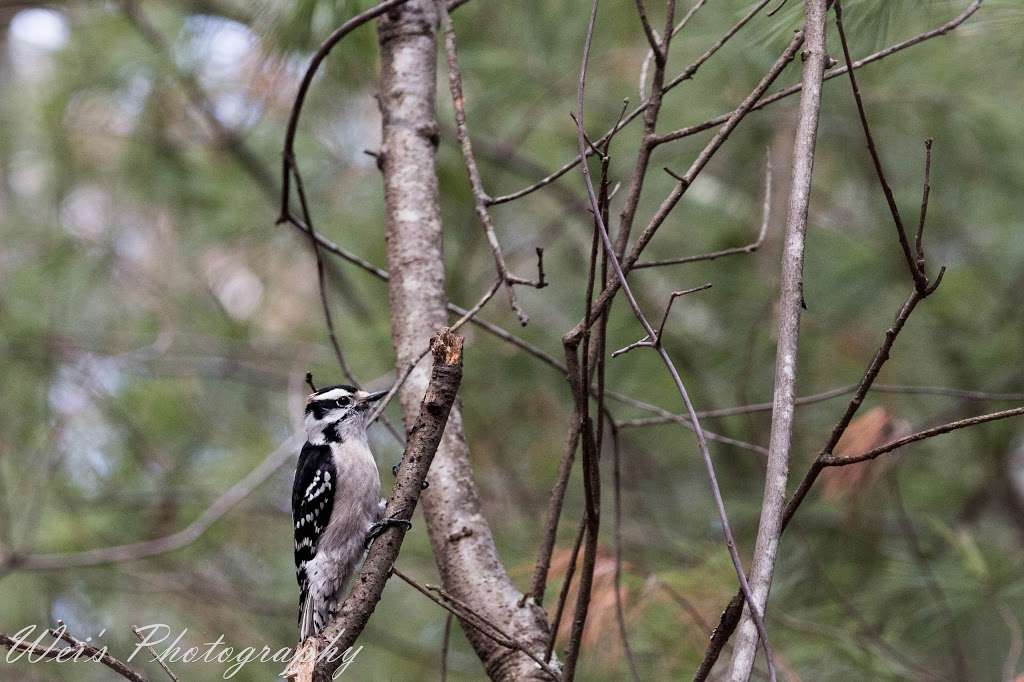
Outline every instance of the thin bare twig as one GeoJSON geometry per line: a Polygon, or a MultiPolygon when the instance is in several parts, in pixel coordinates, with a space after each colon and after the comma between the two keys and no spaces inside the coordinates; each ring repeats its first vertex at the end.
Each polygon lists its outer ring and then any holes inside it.
{"type": "MultiPolygon", "coordinates": [[[[695,429],[687,414],[675,414],[663,408],[618,392],[608,391],[607,396],[619,402],[658,415],[655,417],[649,418],[652,424],[657,419],[659,424],[672,423],[677,423],[690,430],[695,429]]],[[[763,456],[767,456],[767,449],[759,445],[728,437],[702,427],[703,433],[708,440],[758,453],[763,456]]],[[[619,422],[620,429],[625,425],[633,426],[642,425],[648,425],[645,420],[624,420],[619,422]]],[[[697,412],[698,417],[701,417],[701,412],[697,412]]]]}
{"type": "Polygon", "coordinates": [[[672,292],[655,336],[653,339],[647,336],[621,349],[617,350],[612,353],[613,358],[617,357],[639,347],[653,347],[661,344],[664,328],[672,308],[673,304],[677,298],[708,289],[712,287],[712,283],[705,283],[705,284],[687,289],[672,292]]]}
{"type": "Polygon", "coordinates": [[[586,520],[581,518],[570,554],[570,560],[567,566],[556,607],[550,626],[551,634],[546,653],[545,660],[551,661],[556,638],[560,627],[572,580],[575,574],[579,555],[586,530],[586,520]]]}
{"type": "Polygon", "coordinates": [[[301,176],[296,165],[292,164],[289,168],[290,172],[294,178],[303,216],[302,224],[297,223],[289,216],[288,221],[306,232],[309,237],[316,262],[318,290],[321,307],[330,342],[339,365],[349,382],[358,387],[358,383],[346,360],[338,339],[327,295],[326,270],[319,242],[317,239],[301,176]]]}
{"type": "Polygon", "coordinates": [[[925,140],[925,163],[923,180],[922,197],[919,213],[919,219],[915,239],[915,249],[918,269],[923,271],[925,264],[925,257],[922,243],[931,189],[930,183],[933,140],[929,138],[925,140]]]}
{"type": "Polygon", "coordinates": [[[538,250],[539,278],[534,282],[510,275],[502,249],[496,235],[488,207],[489,197],[484,188],[468,131],[461,71],[458,61],[456,38],[452,22],[443,0],[437,0],[438,9],[441,19],[448,73],[448,80],[454,111],[457,138],[470,182],[474,201],[474,208],[493,255],[498,275],[508,292],[509,302],[521,325],[526,326],[529,318],[518,302],[514,289],[515,284],[526,284],[540,288],[544,287],[542,251],[538,250]]]}
{"type": "MultiPolygon", "coordinates": [[[[855,70],[872,63],[888,57],[898,52],[951,32],[968,20],[981,6],[982,0],[972,0],[969,6],[960,14],[949,21],[934,29],[920,33],[906,40],[894,44],[857,61],[852,65],[855,70]]],[[[659,145],[690,136],[712,128],[726,122],[731,114],[727,112],[698,124],[685,127],[659,135],[656,141],[659,145]]],[[[791,96],[801,91],[802,85],[798,83],[765,97],[752,107],[752,111],[758,111],[774,103],[791,96]]],[[[823,77],[827,81],[845,74],[849,71],[847,65],[828,70],[823,77]]]]}
{"type": "Polygon", "coordinates": [[[719,258],[734,255],[755,253],[762,245],[766,236],[770,221],[772,200],[772,170],[770,154],[770,149],[766,153],[766,162],[764,188],[764,196],[762,206],[762,217],[758,235],[754,241],[743,246],[729,248],[707,253],[683,257],[639,262],[633,266],[633,270],[640,269],[715,260],[719,258]]]}
{"type": "Polygon", "coordinates": [[[331,33],[313,55],[300,83],[289,116],[282,156],[282,177],[280,214],[277,223],[287,222],[290,215],[290,190],[291,170],[295,164],[294,151],[294,143],[303,106],[311,84],[322,63],[334,48],[353,30],[391,10],[403,4],[409,0],[387,0],[349,19],[331,33]]]}
{"type": "MultiPolygon", "coordinates": [[[[694,429],[707,471],[722,528],[734,567],[755,621],[758,623],[771,679],[775,680],[773,656],[760,616],[760,610],[753,602],[722,499],[708,446],[688,394],[672,361],[663,347],[656,347],[656,351],[668,370],[685,405],[694,429]]],[[[654,338],[655,332],[638,305],[615,253],[615,249],[600,214],[600,209],[587,163],[580,166],[585,186],[595,217],[595,221],[614,273],[633,312],[649,336],[654,338]]],[[[585,136],[583,129],[587,64],[597,15],[598,0],[593,0],[585,41],[577,93],[577,125],[578,141],[581,157],[585,152],[585,136]]],[[[567,671],[572,661],[567,656],[567,671]]]]}
{"type": "Polygon", "coordinates": [[[834,15],[851,87],[869,153],[896,229],[901,248],[908,267],[913,275],[916,287],[922,292],[928,288],[929,283],[923,269],[916,261],[891,187],[886,177],[882,164],[868,121],[864,105],[852,64],[849,47],[842,20],[843,14],[841,0],[834,0],[834,15]]]}
{"type": "MultiPolygon", "coordinates": [[[[646,83],[650,66],[654,59],[654,49],[648,51],[641,66],[638,85],[638,89],[641,101],[644,101],[648,97],[646,83]]],[[[673,28],[671,34],[673,38],[680,33],[702,7],[706,4],[707,0],[698,0],[678,23],[673,28]]]]}
{"type": "Polygon", "coordinates": [[[957,430],[993,421],[1024,415],[1024,406],[1007,410],[976,416],[947,423],[917,432],[890,442],[863,453],[854,455],[840,456],[829,454],[818,459],[822,467],[844,466],[870,460],[894,451],[906,445],[957,430]]]}
{"type": "Polygon", "coordinates": [[[629,641],[622,597],[622,507],[621,480],[621,445],[618,427],[614,423],[611,427],[613,466],[613,534],[615,567],[614,576],[614,583],[616,618],[620,637],[626,657],[630,672],[635,682],[639,682],[641,678],[639,674],[637,664],[629,641]]]}
{"type": "Polygon", "coordinates": [[[162,656],[157,653],[153,645],[147,643],[147,638],[142,634],[137,626],[132,626],[131,629],[138,640],[149,652],[153,656],[153,660],[157,661],[160,667],[173,682],[179,682],[177,677],[164,661],[162,656]]]}
{"type": "Polygon", "coordinates": [[[649,44],[651,53],[653,53],[655,61],[658,65],[663,65],[666,59],[666,55],[660,38],[649,22],[644,2],[644,0],[635,0],[635,4],[642,27],[649,44]]]}
{"type": "MultiPolygon", "coordinates": [[[[409,378],[416,367],[431,351],[429,344],[413,362],[409,364],[383,397],[379,400],[367,419],[370,424],[380,417],[390,402],[409,378]]],[[[447,328],[454,333],[468,321],[472,321],[475,317],[493,297],[503,284],[499,278],[473,307],[463,313],[461,317],[447,328]]]]}
{"type": "Polygon", "coordinates": [[[529,593],[537,604],[543,604],[551,559],[557,535],[557,530],[567,488],[580,438],[581,425],[578,419],[573,419],[570,430],[555,478],[555,483],[549,496],[543,533],[529,593]]]}
{"type": "Polygon", "coordinates": [[[692,78],[704,64],[708,62],[722,47],[744,27],[767,5],[770,0],[760,0],[697,59],[686,67],[675,77],[664,86],[665,93],[671,90],[681,83],[692,78]]]}
{"type": "Polygon", "coordinates": [[[390,572],[405,582],[453,615],[459,618],[461,623],[465,623],[501,646],[521,652],[532,660],[555,681],[561,679],[556,671],[532,652],[523,644],[507,633],[501,628],[464,602],[454,597],[438,587],[429,585],[421,585],[396,567],[392,567],[390,572]]]}

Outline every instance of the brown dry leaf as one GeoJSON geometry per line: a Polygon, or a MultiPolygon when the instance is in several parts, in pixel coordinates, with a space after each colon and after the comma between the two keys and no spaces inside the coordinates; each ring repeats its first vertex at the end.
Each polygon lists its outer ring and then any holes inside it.
{"type": "MultiPolygon", "coordinates": [[[[616,664],[623,654],[616,613],[615,590],[615,563],[613,550],[598,546],[588,617],[582,640],[583,648],[596,653],[596,658],[606,664],[616,664]]],[[[566,644],[571,636],[572,618],[578,593],[578,583],[582,561],[582,550],[568,595],[564,614],[558,632],[559,641],[566,644]]],[[[548,580],[562,579],[571,560],[572,548],[563,548],[553,551],[548,580]]],[[[630,613],[630,591],[624,585],[621,590],[624,613],[630,613]]],[[[628,564],[623,562],[623,572],[628,571],[628,564]]]]}
{"type": "MultiPolygon", "coordinates": [[[[852,421],[834,449],[834,454],[838,456],[850,456],[863,453],[899,437],[899,433],[906,428],[902,423],[894,419],[884,407],[875,407],[852,421]]],[[[827,500],[851,504],[878,479],[892,460],[888,458],[872,460],[846,466],[828,468],[821,473],[823,495],[827,500]]]]}

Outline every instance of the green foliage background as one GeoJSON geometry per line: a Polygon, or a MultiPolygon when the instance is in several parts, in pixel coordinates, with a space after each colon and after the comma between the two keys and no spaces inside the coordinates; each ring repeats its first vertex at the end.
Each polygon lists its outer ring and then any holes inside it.
{"type": "MultiPolygon", "coordinates": [[[[114,3],[61,2],[48,9],[0,8],[12,28],[0,36],[0,336],[3,407],[0,411],[0,544],[6,553],[70,552],[166,535],[187,525],[289,435],[306,368],[323,383],[341,378],[326,340],[309,243],[288,227],[274,227],[275,203],[190,105],[175,74],[196,78],[219,115],[276,179],[288,107],[308,56],[332,28],[371,3],[339,0],[145,2],[139,6],[168,44],[164,53],[145,40],[114,3]],[[39,19],[68,33],[52,45],[39,38],[39,19]]],[[[815,494],[784,541],[767,623],[784,673],[803,680],[914,679],[951,670],[948,612],[953,613],[974,680],[1023,671],[1012,657],[1024,607],[1024,431],[1011,420],[918,444],[878,467],[877,479],[832,502],[815,494]],[[896,482],[948,611],[907,542],[892,492],[896,482]]],[[[1023,391],[1021,287],[1024,282],[1022,7],[1014,0],[989,0],[965,27],[858,72],[877,138],[904,216],[917,217],[925,137],[937,140],[927,235],[931,263],[949,267],[941,290],[914,314],[880,382],[1023,391]]],[[[93,635],[124,656],[134,648],[131,624],[166,623],[191,646],[223,637],[234,648],[292,645],[296,602],[288,509],[290,463],[188,548],[139,562],[47,572],[4,571],[0,577],[0,631],[64,619],[79,637],[93,635]]],[[[700,409],[769,400],[774,359],[773,320],[794,97],[747,118],[647,249],[649,258],[699,253],[751,242],[759,222],[765,147],[775,160],[776,199],[767,243],[756,255],[636,273],[645,308],[659,311],[671,291],[711,281],[715,287],[678,304],[666,342],[700,409]]],[[[692,435],[674,425],[624,431],[622,469],[624,588],[630,637],[644,679],[680,679],[694,671],[708,635],[692,613],[713,624],[735,586],[692,435]],[[661,585],[684,597],[693,609],[682,609],[661,585]]],[[[802,394],[856,382],[910,286],[883,200],[871,169],[845,78],[826,84],[809,228],[799,386],[802,394]]],[[[471,128],[491,195],[514,191],[572,156],[576,137],[570,120],[587,4],[560,0],[515,3],[472,0],[455,13],[471,128]]],[[[504,560],[518,586],[526,587],[569,414],[567,383],[548,367],[470,326],[462,398],[478,483],[504,560]]],[[[381,182],[370,152],[378,145],[375,34],[364,27],[335,50],[309,99],[296,147],[320,230],[376,264],[385,264],[381,182]]],[[[519,291],[532,323],[520,331],[501,295],[482,314],[553,354],[581,313],[590,230],[575,171],[552,187],[494,211],[500,238],[517,274],[532,272],[534,247],[545,247],[550,288],[519,291]]],[[[668,95],[659,130],[693,124],[734,107],[768,67],[799,23],[802,3],[792,0],[775,17],[759,16],[690,81],[668,95]]],[[[433,605],[397,581],[389,586],[349,674],[355,679],[429,680],[437,675],[445,616],[433,605]]],[[[475,220],[442,73],[440,172],[450,299],[473,304],[493,279],[492,258],[475,220]]],[[[331,261],[329,292],[348,359],[363,382],[387,386],[392,368],[385,286],[348,264],[331,261]]],[[[588,94],[588,129],[596,133],[614,122],[625,96],[637,102],[637,75],[647,47],[630,1],[602,4],[588,94]]],[[[963,10],[964,0],[849,0],[845,5],[855,57],[940,24],[963,10]]],[[[714,450],[731,518],[748,561],[760,506],[762,464],[751,452],[717,445],[714,450]]],[[[917,427],[1008,406],[921,395],[873,394],[866,403],[917,427]]],[[[609,386],[673,410],[679,401],[656,358],[638,351],[609,363],[609,386]]],[[[748,0],[715,0],[674,43],[668,73],[679,72],[753,4],[748,0]]],[[[616,680],[627,676],[608,600],[596,602],[581,679],[616,680]]],[[[843,408],[833,401],[800,408],[792,474],[799,477],[843,408]]],[[[0,679],[108,679],[108,671],[91,664],[1,665],[0,679]]],[[[421,519],[407,540],[399,565],[425,582],[438,581],[421,519]]],[[[766,443],[768,418],[762,413],[707,424],[735,438],[766,443]]],[[[710,132],[660,148],[651,167],[685,169],[710,132]]],[[[461,634],[453,636],[450,679],[477,680],[484,672],[461,634]]],[[[614,141],[612,171],[617,181],[629,178],[636,124],[614,141]]],[[[649,216],[673,181],[656,169],[645,188],[639,223],[649,216]]],[[[610,346],[626,345],[640,332],[621,305],[611,319],[610,346]]],[[[385,485],[400,450],[382,428],[373,435],[385,485]]],[[[583,506],[575,476],[558,547],[565,550],[583,506]]],[[[183,680],[219,680],[225,665],[179,665],[183,680]]],[[[611,558],[611,487],[605,487],[602,568],[611,558]]],[[[252,663],[236,679],[266,679],[279,668],[252,663]]],[[[616,403],[621,419],[645,415],[616,403]]],[[[795,64],[779,80],[798,80],[795,64]]]]}

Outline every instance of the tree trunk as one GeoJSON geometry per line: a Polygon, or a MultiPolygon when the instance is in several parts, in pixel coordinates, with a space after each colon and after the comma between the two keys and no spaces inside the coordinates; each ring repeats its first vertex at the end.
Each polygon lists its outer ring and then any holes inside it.
{"type": "MultiPolygon", "coordinates": [[[[438,128],[435,114],[437,13],[432,0],[412,0],[382,17],[379,26],[381,68],[379,100],[383,119],[382,161],[384,178],[388,243],[390,318],[393,343],[399,374],[422,354],[424,341],[447,323],[441,224],[436,167],[438,128]]],[[[500,560],[475,487],[458,404],[451,413],[445,435],[432,466],[422,500],[430,539],[444,588],[541,657],[550,635],[544,611],[530,602],[519,606],[523,594],[512,584],[500,560]]],[[[491,678],[497,680],[548,679],[536,664],[522,653],[500,646],[463,622],[463,629],[491,678]]],[[[419,365],[399,393],[407,425],[411,424],[428,379],[428,364],[419,365]]]]}

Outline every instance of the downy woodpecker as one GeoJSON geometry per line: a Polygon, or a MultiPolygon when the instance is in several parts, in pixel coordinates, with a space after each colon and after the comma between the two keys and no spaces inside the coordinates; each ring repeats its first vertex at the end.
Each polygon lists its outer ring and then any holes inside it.
{"type": "Polygon", "coordinates": [[[343,384],[320,389],[309,396],[306,404],[304,421],[307,438],[299,457],[292,490],[292,507],[296,572],[300,590],[299,617],[300,641],[319,633],[334,616],[345,595],[345,589],[369,542],[388,525],[399,524],[408,526],[408,522],[383,518],[384,500],[380,498],[380,482],[376,463],[367,441],[367,423],[372,404],[387,392],[369,393],[343,384]]]}

